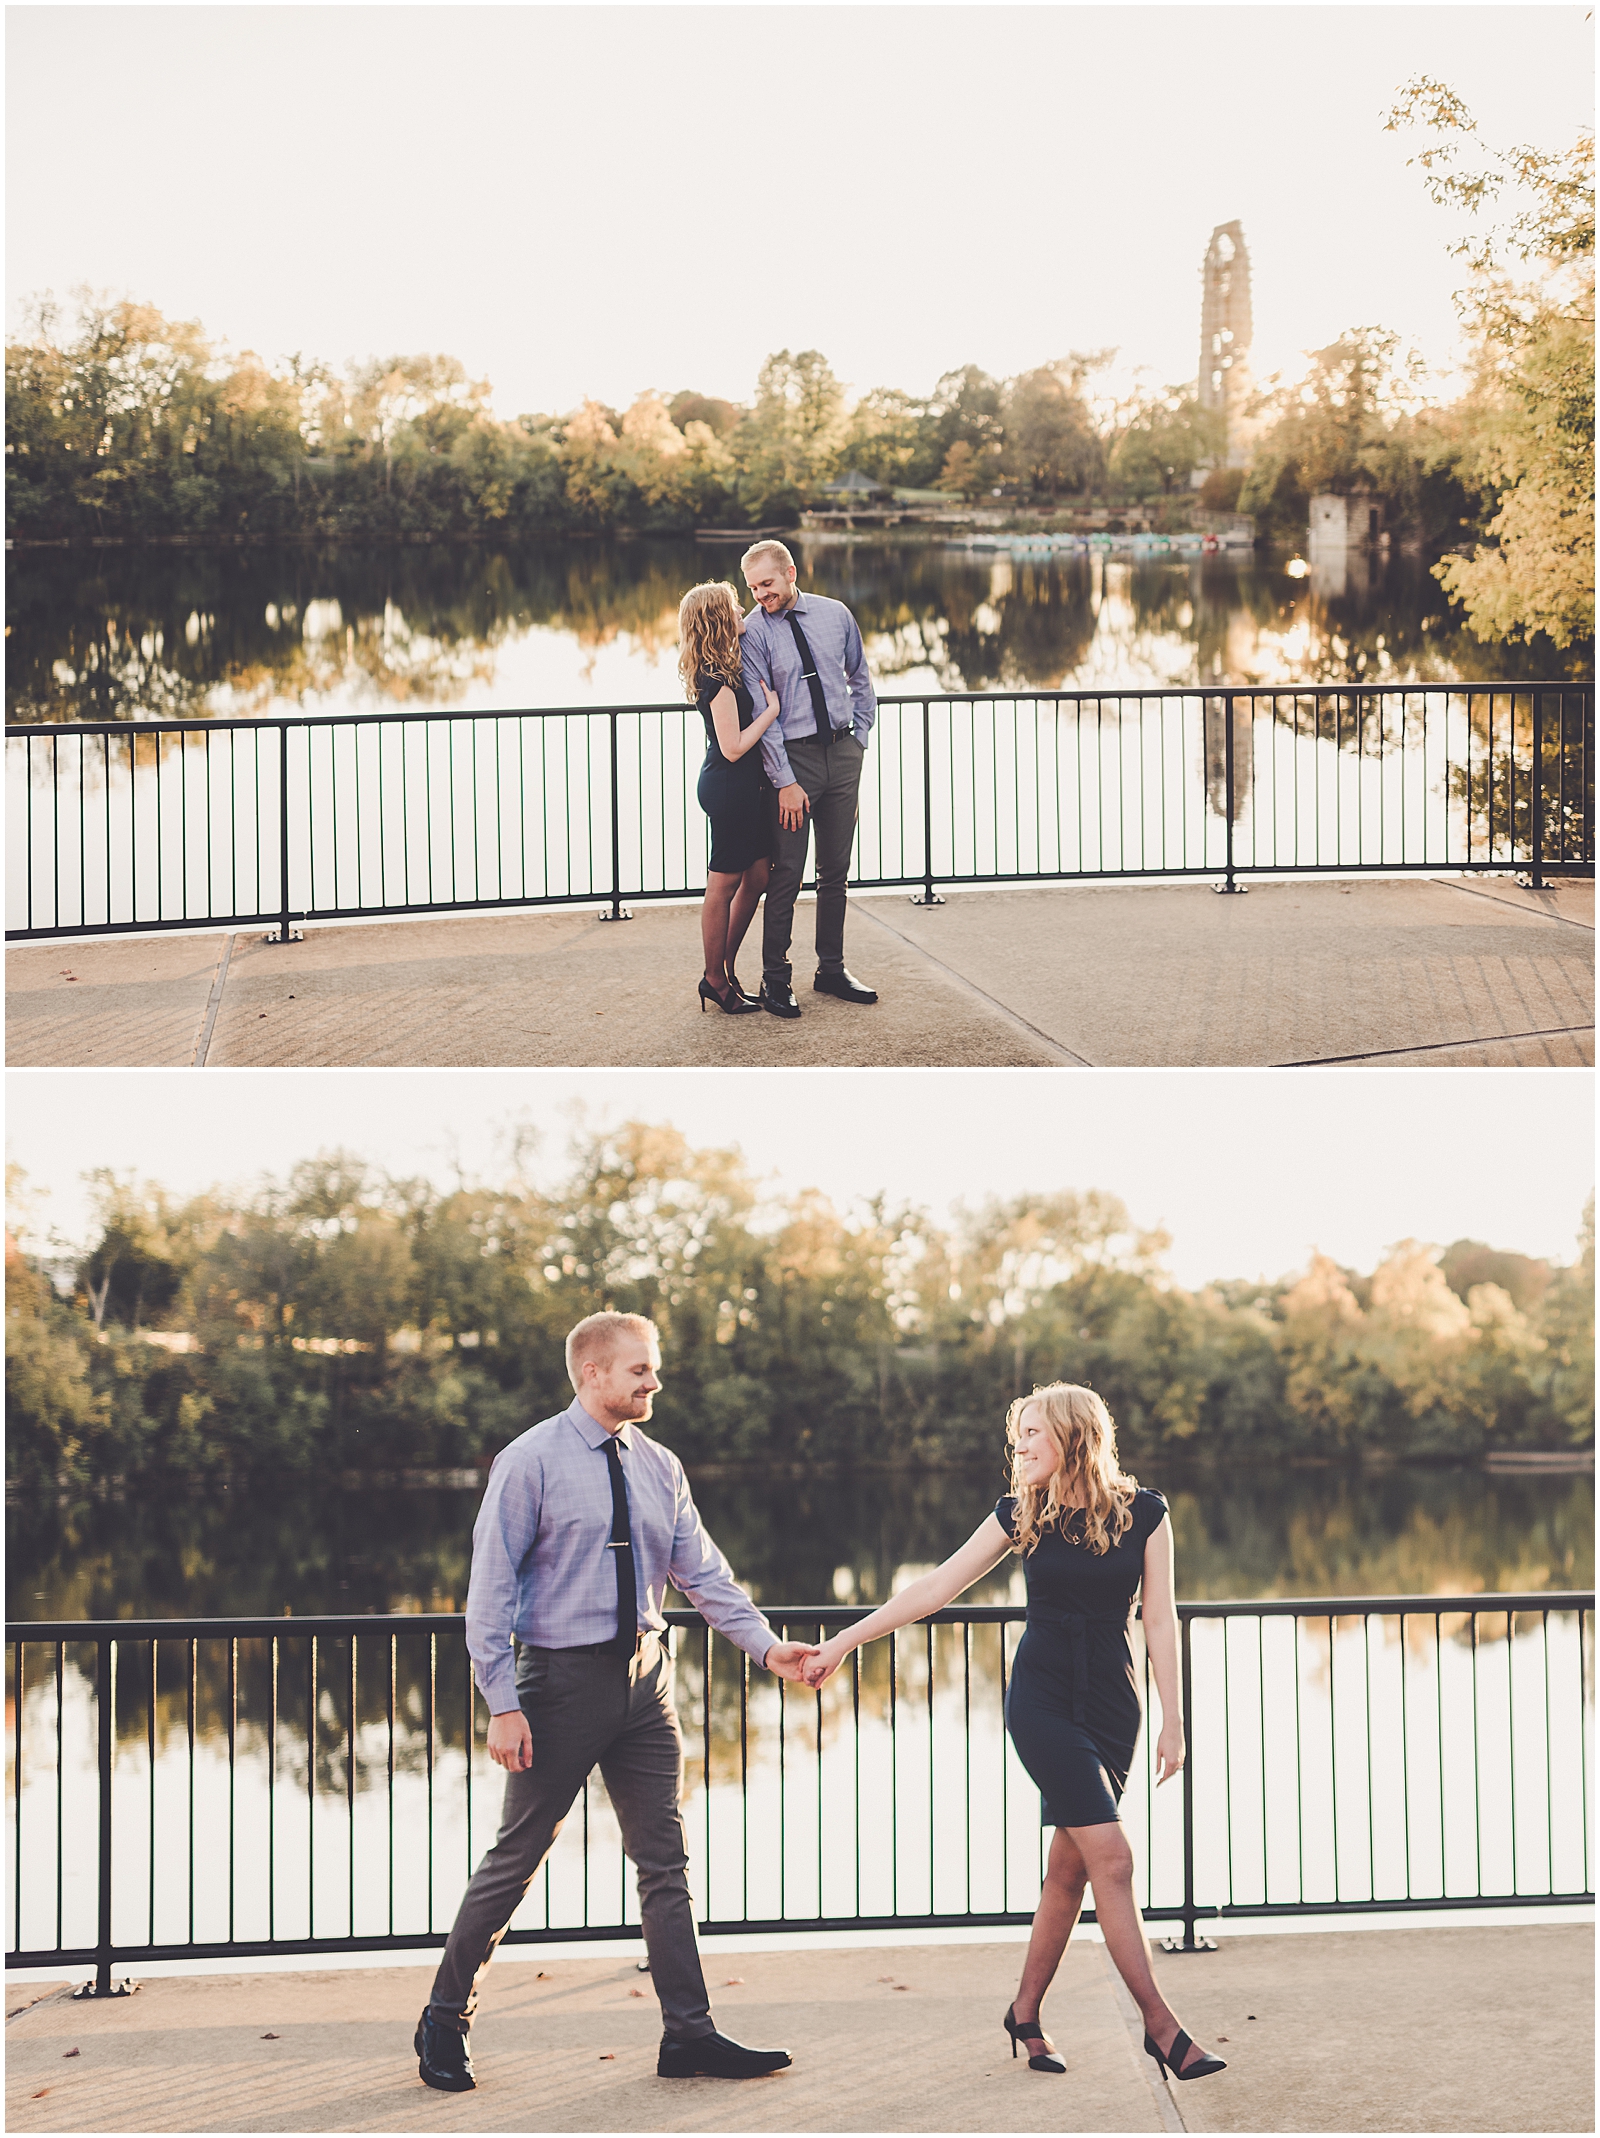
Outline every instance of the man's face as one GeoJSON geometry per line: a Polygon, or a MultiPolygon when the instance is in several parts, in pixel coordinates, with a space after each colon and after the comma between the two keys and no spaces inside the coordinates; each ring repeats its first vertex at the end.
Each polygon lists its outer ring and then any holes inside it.
{"type": "Polygon", "coordinates": [[[769,554],[754,560],[745,572],[746,582],[755,601],[768,615],[776,615],[786,609],[796,596],[796,569],[769,554]]]}
{"type": "Polygon", "coordinates": [[[650,1420],[654,1395],[662,1387],[659,1379],[660,1353],[656,1342],[638,1333],[626,1335],[605,1361],[585,1360],[583,1402],[596,1421],[615,1429],[628,1423],[650,1420]]]}

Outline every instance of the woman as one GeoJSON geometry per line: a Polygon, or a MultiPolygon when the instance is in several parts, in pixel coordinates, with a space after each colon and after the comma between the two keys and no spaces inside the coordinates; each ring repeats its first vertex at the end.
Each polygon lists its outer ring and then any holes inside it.
{"type": "Polygon", "coordinates": [[[1093,1884],[1096,1918],[1108,1950],[1145,2018],[1145,2049],[1162,2070],[1186,2081],[1227,2068],[1191,2042],[1157,1988],[1132,1883],[1133,1857],[1117,1814],[1142,1720],[1129,1631],[1133,1596],[1142,1586],[1144,1634],[1163,1710],[1157,1753],[1158,1783],[1180,1771],[1186,1753],[1179,1700],[1172,1536],[1166,1501],[1119,1469],[1112,1421],[1101,1398],[1089,1388],[1057,1382],[1013,1403],[1007,1418],[1014,1488],[955,1555],[821,1646],[806,1667],[807,1683],[819,1686],[853,1648],[945,1606],[1012,1550],[1024,1556],[1029,1611],[1007,1695],[1006,1722],[1019,1757],[1042,1794],[1044,1823],[1056,1829],[1017,1995],[1003,2022],[1013,2044],[1025,2043],[1031,2071],[1062,2073],[1039,2013],[1083,1904],[1086,1884],[1093,1884]]]}
{"type": "Polygon", "coordinates": [[[696,700],[706,725],[707,747],[696,794],[711,822],[712,842],[702,920],[705,972],[698,985],[701,1010],[709,1000],[729,1014],[758,1013],[760,1004],[740,988],[734,969],[736,956],[770,876],[773,852],[771,791],[764,778],[757,744],[780,710],[777,695],[767,687],[765,710],[758,716],[744,682],[740,641],[744,621],[733,589],[722,581],[693,586],[680,602],[680,674],[687,694],[696,700]]]}

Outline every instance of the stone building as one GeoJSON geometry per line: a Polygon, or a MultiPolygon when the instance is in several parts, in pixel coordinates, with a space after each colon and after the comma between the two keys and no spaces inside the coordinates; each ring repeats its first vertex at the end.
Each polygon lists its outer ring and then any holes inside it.
{"type": "Polygon", "coordinates": [[[1236,220],[1214,228],[1204,260],[1198,391],[1200,407],[1222,413],[1226,426],[1225,466],[1243,466],[1249,457],[1244,409],[1252,388],[1250,352],[1253,335],[1250,265],[1240,223],[1236,220]]]}
{"type": "Polygon", "coordinates": [[[1387,546],[1388,537],[1383,500],[1369,491],[1357,490],[1346,495],[1323,493],[1311,497],[1309,511],[1309,537],[1313,547],[1346,549],[1387,546]]]}

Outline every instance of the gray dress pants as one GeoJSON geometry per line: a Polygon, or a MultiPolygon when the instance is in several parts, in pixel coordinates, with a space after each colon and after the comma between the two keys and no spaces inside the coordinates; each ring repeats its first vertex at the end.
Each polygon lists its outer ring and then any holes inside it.
{"type": "Polygon", "coordinates": [[[658,1639],[647,1635],[633,1664],[594,1648],[548,1649],[518,1645],[517,1695],[532,1732],[532,1765],[507,1777],[501,1827],[466,1888],[433,1986],[429,2007],[435,2020],[469,2029],[482,1976],[591,1769],[598,1764],[621,1829],[624,1850],[636,1867],[643,1932],[666,2031],[688,2039],[713,2030],[686,1875],[688,1855],[680,1804],[683,1752],[673,1699],[673,1666],[658,1639]]]}
{"type": "Polygon", "coordinates": [[[809,737],[785,743],[792,771],[811,802],[810,812],[799,831],[776,830],[776,860],[765,894],[763,933],[764,975],[787,985],[791,971],[789,957],[795,904],[804,872],[812,831],[816,839],[816,906],[815,943],[819,971],[842,972],[847,880],[856,827],[859,787],[865,750],[852,734],[845,733],[826,746],[809,737]]]}

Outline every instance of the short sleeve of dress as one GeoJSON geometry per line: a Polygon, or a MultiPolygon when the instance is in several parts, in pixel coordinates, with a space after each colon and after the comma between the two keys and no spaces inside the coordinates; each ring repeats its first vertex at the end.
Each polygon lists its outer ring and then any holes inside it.
{"type": "Polygon", "coordinates": [[[1149,1539],[1169,1512],[1168,1502],[1161,1493],[1142,1487],[1136,1496],[1135,1513],[1135,1525],[1141,1545],[1149,1539]]]}
{"type": "Polygon", "coordinates": [[[1001,1498],[994,1508],[994,1516],[1008,1537],[1014,1539],[1016,1534],[1017,1502],[1015,1496],[1008,1495],[1001,1498]]]}

